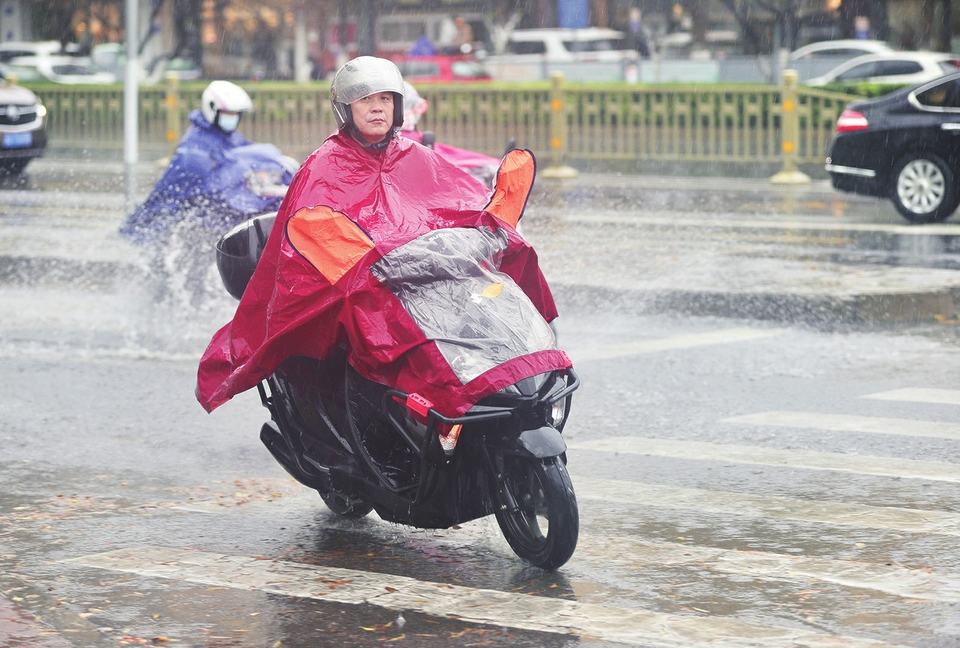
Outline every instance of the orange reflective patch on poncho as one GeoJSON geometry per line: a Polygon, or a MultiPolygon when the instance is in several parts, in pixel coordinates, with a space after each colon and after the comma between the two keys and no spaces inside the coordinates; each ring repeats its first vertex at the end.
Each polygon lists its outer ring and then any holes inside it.
{"type": "Polygon", "coordinates": [[[535,159],[530,151],[523,149],[515,149],[507,153],[502,162],[497,177],[494,193],[485,210],[512,227],[516,228],[524,209],[534,182],[536,171],[535,159]]]}
{"type": "Polygon", "coordinates": [[[326,206],[300,208],[288,221],[286,228],[287,236],[293,248],[315,267],[327,280],[330,284],[334,284],[362,259],[365,254],[374,248],[374,243],[364,231],[344,214],[326,206]]]}

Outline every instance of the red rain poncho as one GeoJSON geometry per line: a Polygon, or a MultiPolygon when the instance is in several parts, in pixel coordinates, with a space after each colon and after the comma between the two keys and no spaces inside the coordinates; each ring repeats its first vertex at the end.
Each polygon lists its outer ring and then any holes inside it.
{"type": "MultiPolygon", "coordinates": [[[[300,356],[323,358],[341,341],[349,344],[349,362],[364,377],[425,398],[443,415],[459,416],[478,400],[525,377],[572,365],[548,333],[550,343],[499,356],[503,361],[474,363],[464,372],[459,355],[451,363],[450,342],[421,318],[416,299],[394,293],[405,285],[423,293],[433,266],[411,252],[437,250],[437,262],[464,255],[430,242],[438,236],[468,241],[480,240],[493,251],[494,267],[483,259],[478,263],[481,289],[459,290],[467,282],[446,278],[441,319],[496,303],[507,304],[509,326],[521,336],[542,330],[556,315],[555,305],[532,248],[514,231],[535,178],[533,154],[516,149],[504,159],[493,196],[479,182],[431,151],[407,139],[395,137],[381,153],[373,153],[343,133],[333,134],[305,161],[286,194],[263,253],[231,322],[216,333],[200,362],[196,396],[208,412],[268,377],[287,357],[300,356]],[[523,307],[515,310],[509,300],[523,307]]],[[[467,333],[453,343],[480,344],[467,333]]]]}

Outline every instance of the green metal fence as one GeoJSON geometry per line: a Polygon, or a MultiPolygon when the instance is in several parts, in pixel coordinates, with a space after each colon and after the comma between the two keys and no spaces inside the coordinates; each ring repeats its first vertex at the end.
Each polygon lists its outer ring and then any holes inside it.
{"type": "MultiPolygon", "coordinates": [[[[681,85],[655,86],[563,84],[561,111],[551,111],[550,83],[520,84],[495,83],[471,85],[424,85],[417,90],[431,105],[419,128],[436,132],[439,141],[500,157],[508,141],[532,150],[540,157],[552,155],[558,142],[550,130],[555,114],[566,122],[563,148],[568,161],[618,161],[641,160],[776,162],[782,158],[782,88],[773,86],[681,85]]],[[[335,129],[327,83],[303,84],[252,84],[246,86],[255,106],[254,114],[243,121],[242,130],[251,140],[271,142],[300,160],[311,152],[335,129]]],[[[49,109],[48,136],[52,147],[122,150],[122,87],[62,86],[45,85],[32,87],[49,109]]],[[[139,94],[140,150],[161,154],[171,151],[186,126],[188,112],[198,106],[203,84],[142,88],[139,94]]],[[[799,87],[794,113],[798,118],[798,135],[795,152],[797,162],[822,162],[839,116],[850,96],[799,87]]]]}

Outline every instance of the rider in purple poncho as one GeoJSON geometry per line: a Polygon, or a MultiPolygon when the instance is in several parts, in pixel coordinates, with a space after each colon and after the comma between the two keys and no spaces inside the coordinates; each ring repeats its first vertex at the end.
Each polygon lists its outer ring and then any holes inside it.
{"type": "Polygon", "coordinates": [[[127,219],[121,229],[121,234],[139,244],[156,240],[176,224],[191,219],[201,222],[203,226],[221,233],[249,217],[278,209],[283,195],[280,191],[259,195],[248,189],[249,175],[259,169],[274,168],[280,176],[278,186],[287,186],[292,178],[292,169],[283,170],[278,162],[284,155],[271,144],[252,143],[237,130],[241,114],[252,110],[252,103],[247,93],[233,83],[215,80],[204,90],[201,109],[193,111],[189,116],[190,124],[164,173],[147,199],[127,219]]]}

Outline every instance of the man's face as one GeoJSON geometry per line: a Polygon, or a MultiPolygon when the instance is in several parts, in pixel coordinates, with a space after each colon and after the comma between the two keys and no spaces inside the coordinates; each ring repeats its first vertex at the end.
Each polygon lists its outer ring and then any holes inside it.
{"type": "Polygon", "coordinates": [[[369,143],[374,144],[383,140],[393,127],[394,95],[389,92],[380,92],[360,99],[350,104],[354,123],[361,136],[369,143]]]}

